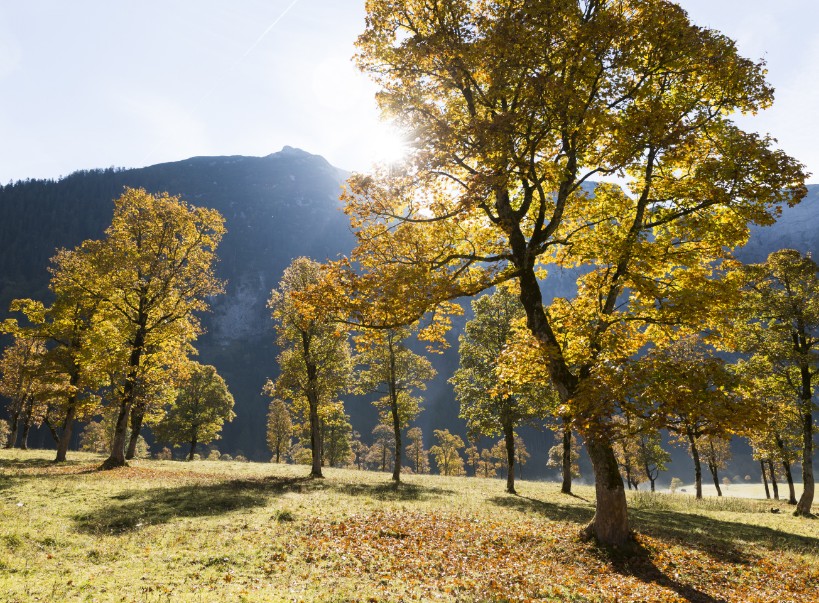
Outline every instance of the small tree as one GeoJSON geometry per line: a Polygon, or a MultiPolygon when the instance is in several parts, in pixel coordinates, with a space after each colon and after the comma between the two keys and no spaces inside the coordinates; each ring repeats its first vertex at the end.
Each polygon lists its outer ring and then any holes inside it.
{"type": "Polygon", "coordinates": [[[276,324],[277,342],[282,350],[277,358],[281,373],[275,383],[269,381],[265,387],[267,393],[292,401],[298,412],[305,417],[310,436],[309,448],[311,452],[311,477],[322,477],[322,438],[319,411],[320,406],[331,403],[340,392],[348,387],[351,370],[350,352],[346,331],[328,316],[317,314],[315,310],[300,303],[299,294],[321,282],[320,264],[307,258],[301,257],[293,260],[284,273],[277,289],[272,291],[269,306],[276,324]]]}
{"type": "MultiPolygon", "coordinates": [[[[562,437],[561,441],[549,449],[547,456],[547,466],[560,469],[565,481],[565,454],[566,448],[562,437]]],[[[581,477],[579,462],[580,456],[580,443],[578,438],[569,430],[570,437],[569,456],[569,464],[571,476],[575,478],[581,477]]],[[[561,437],[565,435],[566,431],[561,431],[561,437]]]]}
{"type": "Polygon", "coordinates": [[[45,379],[43,362],[46,352],[44,342],[40,339],[28,337],[15,337],[13,343],[4,350],[0,362],[0,394],[9,400],[8,412],[10,419],[10,432],[7,437],[6,448],[14,448],[17,444],[19,429],[22,423],[23,433],[21,447],[25,450],[29,428],[33,425],[41,423],[47,411],[47,406],[43,401],[48,394],[48,385],[45,379]]]}
{"type": "Polygon", "coordinates": [[[402,429],[420,413],[420,399],[414,395],[417,391],[426,389],[426,382],[432,379],[436,373],[428,359],[410,350],[406,343],[412,331],[409,327],[378,330],[366,330],[355,338],[357,352],[356,361],[362,367],[357,376],[358,391],[362,393],[375,393],[381,396],[373,403],[387,415],[393,430],[393,438],[395,442],[392,480],[400,483],[402,443],[402,429]]]}
{"type": "Polygon", "coordinates": [[[391,427],[383,423],[376,425],[372,432],[374,439],[373,444],[370,446],[368,454],[368,462],[382,472],[392,470],[392,464],[395,453],[395,445],[394,432],[391,427]]]}
{"type": "Polygon", "coordinates": [[[412,427],[407,433],[409,443],[406,448],[406,452],[409,463],[413,470],[417,474],[429,473],[429,452],[423,448],[423,433],[421,427],[412,427]]]}
{"type": "Polygon", "coordinates": [[[330,404],[326,404],[321,407],[319,417],[321,426],[322,456],[323,463],[331,467],[343,466],[348,463],[351,452],[352,427],[349,421],[349,416],[344,411],[343,403],[339,401],[330,404]]]}
{"type": "Polygon", "coordinates": [[[760,408],[743,399],[735,393],[737,379],[722,359],[718,357],[696,337],[687,337],[662,348],[656,348],[634,364],[636,368],[631,385],[636,391],[635,397],[639,404],[646,404],[644,414],[662,418],[660,425],[668,429],[679,444],[687,446],[694,462],[696,497],[702,499],[702,476],[700,452],[698,443],[703,436],[726,437],[732,433],[748,429],[760,422],[760,408]]]}
{"type": "Polygon", "coordinates": [[[275,463],[279,463],[283,461],[291,445],[293,433],[293,425],[290,413],[285,402],[281,399],[275,398],[270,402],[267,421],[267,442],[270,449],[273,453],[273,459],[275,463]]]}
{"type": "Polygon", "coordinates": [[[490,450],[485,448],[481,451],[478,463],[477,475],[484,478],[488,478],[495,477],[496,474],[497,464],[490,450]]]}
{"type": "Polygon", "coordinates": [[[698,443],[698,448],[702,451],[702,455],[711,473],[718,496],[722,496],[718,475],[718,471],[725,468],[728,462],[731,458],[730,443],[730,439],[713,436],[703,436],[698,443]]]}
{"type": "Polygon", "coordinates": [[[515,462],[518,472],[518,478],[522,480],[522,466],[526,464],[531,455],[527,450],[523,438],[516,433],[514,434],[515,448],[515,462]]]}
{"type": "Polygon", "coordinates": [[[224,423],[232,420],[236,416],[233,411],[234,401],[223,378],[218,374],[213,366],[191,362],[189,377],[180,385],[176,401],[167,410],[165,416],[154,429],[159,440],[173,444],[190,444],[188,457],[192,461],[198,444],[207,444],[220,437],[220,433],[224,423]]]}
{"type": "Polygon", "coordinates": [[[430,453],[435,459],[439,473],[446,476],[455,475],[462,475],[464,472],[464,462],[458,451],[464,448],[464,443],[460,436],[450,433],[448,429],[440,430],[435,429],[433,433],[438,443],[430,448],[430,453]]]}
{"type": "Polygon", "coordinates": [[[350,447],[351,449],[352,462],[358,470],[363,470],[367,469],[367,458],[369,451],[369,447],[361,441],[359,432],[353,430],[353,433],[350,447]]]}
{"type": "MultiPolygon", "coordinates": [[[[505,464],[513,468],[507,472],[507,492],[514,493],[515,436],[514,430],[517,426],[545,415],[556,407],[556,398],[549,388],[537,381],[522,383],[504,377],[504,362],[519,363],[519,355],[512,351],[515,343],[523,341],[525,346],[537,346],[522,323],[525,313],[519,301],[507,288],[498,288],[493,294],[482,296],[472,302],[474,318],[467,322],[464,333],[459,339],[460,365],[451,379],[461,408],[460,414],[467,422],[469,428],[477,433],[491,436],[499,434],[503,435],[507,458],[505,464]]],[[[479,455],[476,447],[471,457],[475,464],[479,455]]]]}
{"type": "Polygon", "coordinates": [[[8,422],[4,420],[0,420],[0,448],[5,447],[8,438],[10,434],[10,430],[8,422]]]}

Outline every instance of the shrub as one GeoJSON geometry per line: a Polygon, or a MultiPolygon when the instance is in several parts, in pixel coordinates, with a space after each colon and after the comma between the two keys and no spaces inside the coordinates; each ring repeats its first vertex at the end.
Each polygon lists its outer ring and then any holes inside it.
{"type": "Polygon", "coordinates": [[[171,451],[168,447],[164,447],[163,449],[155,454],[155,458],[158,460],[172,460],[173,456],[171,451]]]}
{"type": "Polygon", "coordinates": [[[676,477],[672,477],[670,484],[670,490],[673,494],[680,486],[682,486],[684,482],[679,478],[676,477]]]}
{"type": "Polygon", "coordinates": [[[229,454],[222,454],[219,459],[221,461],[232,461],[233,459],[231,455],[229,454]]]}

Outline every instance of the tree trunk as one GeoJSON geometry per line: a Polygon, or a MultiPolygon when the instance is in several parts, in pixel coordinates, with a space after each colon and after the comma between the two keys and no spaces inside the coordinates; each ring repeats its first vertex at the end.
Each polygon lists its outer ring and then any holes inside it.
{"type": "MultiPolygon", "coordinates": [[[[594,467],[596,495],[595,516],[582,533],[588,538],[595,537],[600,544],[614,547],[631,549],[633,544],[629,527],[625,492],[609,437],[604,433],[588,434],[586,444],[594,467]]],[[[548,366],[552,382],[562,403],[567,403],[577,391],[580,380],[571,370],[565,361],[557,338],[545,313],[540,285],[534,271],[534,260],[527,249],[525,239],[519,229],[510,229],[509,235],[514,264],[519,269],[520,301],[526,313],[528,329],[544,346],[550,355],[548,366]]],[[[496,201],[496,207],[508,214],[511,210],[508,197],[502,190],[496,201]]],[[[576,165],[569,165],[570,172],[576,169],[576,165]]],[[[609,417],[598,417],[604,423],[609,417]]]]}
{"type": "Polygon", "coordinates": [[[5,447],[7,449],[12,449],[15,447],[18,436],[20,413],[20,409],[16,408],[11,414],[9,419],[10,431],[5,447]]]}
{"type": "Polygon", "coordinates": [[[708,466],[711,473],[718,496],[721,497],[722,493],[718,478],[718,468],[716,463],[708,462],[708,466]]]}
{"type": "MultiPolygon", "coordinates": [[[[76,415],[77,397],[76,392],[69,397],[67,402],[66,415],[63,422],[61,435],[57,443],[57,454],[54,462],[65,462],[68,449],[73,432],[74,420],[76,415]]],[[[79,370],[73,370],[71,376],[70,385],[75,388],[79,382],[79,370]]]]}
{"type": "Polygon", "coordinates": [[[144,403],[141,403],[134,406],[132,410],[130,422],[131,426],[131,431],[125,457],[127,461],[135,458],[136,446],[138,442],[146,408],[144,403]]]}
{"type": "Polygon", "coordinates": [[[390,337],[390,372],[391,380],[389,384],[390,394],[390,400],[394,440],[395,438],[395,446],[394,463],[392,479],[396,484],[400,483],[402,447],[400,418],[399,414],[397,392],[395,380],[396,371],[395,362],[395,355],[392,346],[392,340],[390,337]]]}
{"type": "Polygon", "coordinates": [[[655,492],[655,478],[651,478],[649,475],[650,486],[650,490],[651,492],[655,492]]]}
{"type": "Polygon", "coordinates": [[[117,419],[112,447],[109,457],[104,461],[100,468],[104,470],[126,466],[125,449],[130,410],[135,401],[137,385],[137,371],[140,365],[142,353],[145,341],[147,316],[142,316],[140,320],[129,357],[128,370],[124,384],[119,414],[117,419]]]}
{"type": "Polygon", "coordinates": [[[51,435],[55,445],[59,444],[59,435],[56,429],[53,424],[49,420],[47,414],[42,423],[46,426],[49,431],[50,435],[51,435]]]}
{"type": "Polygon", "coordinates": [[[602,544],[628,549],[634,546],[628,524],[627,505],[623,483],[611,443],[607,439],[586,437],[587,449],[592,462],[595,476],[596,504],[595,514],[591,522],[583,531],[583,535],[588,538],[594,537],[602,544]]]}
{"type": "Polygon", "coordinates": [[[190,445],[190,449],[188,457],[188,461],[193,461],[196,447],[197,443],[197,434],[195,429],[191,439],[190,445]]]}
{"type": "Polygon", "coordinates": [[[21,442],[20,446],[21,450],[28,450],[27,441],[31,426],[32,426],[31,409],[25,414],[25,418],[23,422],[23,428],[21,436],[21,442]]]}
{"type": "Polygon", "coordinates": [[[766,472],[764,460],[760,460],[760,465],[762,474],[762,478],[767,499],[771,498],[766,472]]]}
{"type": "Polygon", "coordinates": [[[797,505],[797,500],[795,494],[795,489],[793,477],[790,463],[787,461],[783,461],[782,463],[789,489],[789,497],[788,504],[797,505]]]}
{"type": "Polygon", "coordinates": [[[568,420],[564,419],[563,433],[562,462],[562,481],[561,492],[565,494],[571,494],[572,490],[572,461],[571,457],[572,447],[572,431],[571,426],[568,420]]]}
{"type": "Polygon", "coordinates": [[[310,423],[311,459],[312,460],[310,477],[322,478],[322,462],[321,439],[320,426],[318,414],[318,402],[317,397],[314,393],[308,396],[310,423]]]}
{"type": "MultiPolygon", "coordinates": [[[[811,509],[813,503],[814,495],[813,456],[813,419],[811,409],[811,399],[803,400],[802,428],[803,442],[802,469],[803,492],[797,504],[794,515],[808,517],[812,516],[811,509]]],[[[807,389],[803,388],[810,397],[810,382],[808,376],[808,385],[807,389]]]]}
{"type": "Polygon", "coordinates": [[[506,492],[512,494],[517,494],[515,488],[515,474],[514,470],[515,460],[515,447],[513,426],[507,422],[504,426],[505,445],[507,456],[507,462],[508,466],[507,471],[507,475],[506,492]]]}
{"type": "Polygon", "coordinates": [[[124,399],[120,404],[120,408],[117,419],[111,451],[109,456],[102,464],[101,469],[106,470],[124,466],[126,465],[125,452],[126,438],[128,425],[130,406],[124,399]]]}
{"type": "Polygon", "coordinates": [[[689,430],[688,436],[691,452],[695,467],[695,477],[696,499],[702,499],[702,477],[700,456],[696,444],[696,439],[693,434],[689,430]]]}
{"type": "Polygon", "coordinates": [[[767,462],[768,464],[769,474],[772,488],[773,492],[773,496],[775,500],[779,500],[779,496],[778,485],[774,469],[773,463],[769,458],[767,462]]]}

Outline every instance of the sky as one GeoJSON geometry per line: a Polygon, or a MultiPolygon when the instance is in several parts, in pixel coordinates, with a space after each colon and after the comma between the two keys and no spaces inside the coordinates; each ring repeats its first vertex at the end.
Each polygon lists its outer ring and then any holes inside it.
{"type": "MultiPolygon", "coordinates": [[[[57,178],[80,169],[141,166],[205,155],[267,155],[289,145],[326,157],[336,167],[365,172],[378,157],[395,153],[395,136],[379,119],[373,96],[376,88],[351,63],[355,38],[364,28],[364,0],[0,0],[0,183],[29,178],[57,178]]],[[[757,116],[738,120],[743,128],[773,134],[782,148],[808,166],[812,182],[819,182],[819,38],[814,35],[819,16],[818,0],[678,0],[695,23],[720,30],[737,41],[741,53],[752,59],[766,59],[769,79],[777,91],[774,107],[757,116]]]]}

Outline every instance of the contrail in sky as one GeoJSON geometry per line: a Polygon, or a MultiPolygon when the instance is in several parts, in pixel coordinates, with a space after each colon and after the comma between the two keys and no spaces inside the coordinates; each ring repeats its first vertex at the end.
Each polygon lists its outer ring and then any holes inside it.
{"type": "MultiPolygon", "coordinates": [[[[247,49],[233,64],[230,69],[235,69],[263,40],[288,13],[297,4],[302,0],[293,0],[247,49]]],[[[211,96],[218,86],[220,82],[216,81],[208,91],[200,97],[196,104],[192,107],[191,112],[196,111],[202,104],[205,100],[211,96]]],[[[148,160],[167,139],[167,137],[159,141],[143,159],[141,163],[146,164],[148,160]]]]}
{"type": "Polygon", "coordinates": [[[284,10],[267,28],[245,52],[238,60],[237,63],[239,62],[249,55],[255,48],[269,33],[287,14],[300,0],[293,0],[284,10]]]}

